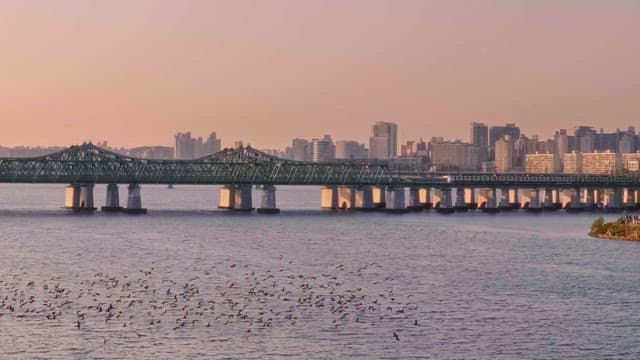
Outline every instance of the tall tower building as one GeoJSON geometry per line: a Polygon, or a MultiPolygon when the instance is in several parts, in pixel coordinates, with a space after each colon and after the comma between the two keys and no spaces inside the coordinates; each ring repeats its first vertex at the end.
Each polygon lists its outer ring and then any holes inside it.
{"type": "Polygon", "coordinates": [[[470,142],[479,148],[480,159],[479,159],[481,163],[488,160],[489,142],[489,134],[487,125],[483,123],[477,122],[472,122],[471,127],[470,142]]]}
{"type": "Polygon", "coordinates": [[[388,122],[376,122],[372,128],[372,136],[370,137],[369,150],[369,157],[375,159],[386,159],[394,157],[397,157],[398,146],[397,133],[398,129],[397,124],[388,122]]]}
{"type": "Polygon", "coordinates": [[[508,123],[504,126],[494,126],[490,127],[489,132],[489,154],[490,160],[495,159],[495,144],[498,140],[503,139],[505,135],[509,135],[512,140],[518,139],[520,136],[520,128],[513,123],[508,123]]]}
{"type": "Polygon", "coordinates": [[[184,160],[193,159],[195,156],[195,144],[190,132],[184,133],[176,133],[175,137],[174,158],[178,160],[184,160]]]}
{"type": "Polygon", "coordinates": [[[330,135],[326,135],[321,139],[312,139],[312,162],[325,162],[331,160],[335,158],[335,147],[330,135]]]}
{"type": "Polygon", "coordinates": [[[495,144],[495,164],[496,172],[503,173],[509,172],[513,169],[514,149],[514,143],[509,135],[505,135],[503,138],[498,140],[495,144]]]}

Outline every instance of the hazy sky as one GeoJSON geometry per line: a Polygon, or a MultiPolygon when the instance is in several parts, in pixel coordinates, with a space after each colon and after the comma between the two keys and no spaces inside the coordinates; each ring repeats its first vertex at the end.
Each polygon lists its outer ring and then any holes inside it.
{"type": "Polygon", "coordinates": [[[201,137],[215,130],[227,145],[240,138],[258,147],[285,147],[293,137],[319,137],[328,132],[337,139],[367,140],[373,121],[397,121],[401,140],[439,135],[467,140],[470,121],[483,121],[491,125],[516,121],[526,133],[550,136],[554,129],[584,124],[611,129],[640,124],[640,0],[603,0],[337,0],[173,1],[151,0],[0,0],[0,145],[65,145],[89,140],[109,140],[113,145],[172,144],[174,132],[189,130],[201,137]]]}

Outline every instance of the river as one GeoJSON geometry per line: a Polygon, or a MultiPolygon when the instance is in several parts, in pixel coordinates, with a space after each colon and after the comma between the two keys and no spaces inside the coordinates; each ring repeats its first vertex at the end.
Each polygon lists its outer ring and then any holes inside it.
{"type": "MultiPolygon", "coordinates": [[[[218,210],[216,186],[142,186],[143,206],[150,210],[147,215],[76,213],[62,209],[65,186],[2,184],[0,188],[0,349],[3,359],[44,358],[48,359],[301,358],[359,358],[368,359],[455,358],[504,359],[523,358],[636,359],[640,354],[640,286],[640,243],[594,239],[586,235],[596,214],[490,214],[476,213],[445,215],[425,212],[400,215],[377,213],[330,212],[319,209],[320,191],[315,187],[279,187],[278,194],[279,215],[244,214],[218,210]]],[[[105,186],[96,186],[97,207],[104,201],[105,186]]],[[[121,186],[123,202],[127,190],[121,186]]]]}

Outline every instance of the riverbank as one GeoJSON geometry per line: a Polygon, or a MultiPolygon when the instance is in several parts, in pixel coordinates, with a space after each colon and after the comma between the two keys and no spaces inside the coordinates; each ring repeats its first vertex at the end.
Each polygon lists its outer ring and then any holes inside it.
{"type": "Polygon", "coordinates": [[[640,218],[625,216],[613,222],[605,223],[603,218],[599,217],[592,225],[589,235],[593,237],[614,240],[621,240],[640,241],[640,218]]]}

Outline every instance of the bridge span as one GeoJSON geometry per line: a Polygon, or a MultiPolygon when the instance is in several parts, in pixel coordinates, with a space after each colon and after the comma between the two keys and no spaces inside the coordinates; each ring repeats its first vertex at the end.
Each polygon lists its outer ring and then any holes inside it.
{"type": "Polygon", "coordinates": [[[640,205],[640,178],[636,176],[547,174],[504,174],[462,173],[440,174],[399,172],[391,170],[386,163],[359,161],[316,163],[286,160],[271,156],[250,147],[227,149],[209,156],[193,160],[153,160],[128,157],[101,148],[89,143],[75,146],[45,156],[29,158],[0,158],[0,183],[67,183],[65,207],[77,210],[94,210],[94,184],[108,184],[103,211],[124,211],[142,214],[141,185],[152,184],[178,185],[182,184],[221,185],[219,208],[248,211],[253,209],[252,187],[263,189],[259,212],[270,213],[278,212],[276,205],[276,185],[313,185],[322,187],[321,204],[322,208],[371,210],[381,208],[393,212],[417,211],[434,208],[443,213],[480,209],[490,212],[524,209],[538,211],[565,208],[569,211],[579,211],[603,208],[609,210],[638,209],[640,205]],[[119,183],[128,185],[127,208],[121,207],[119,201],[119,183]]]}

